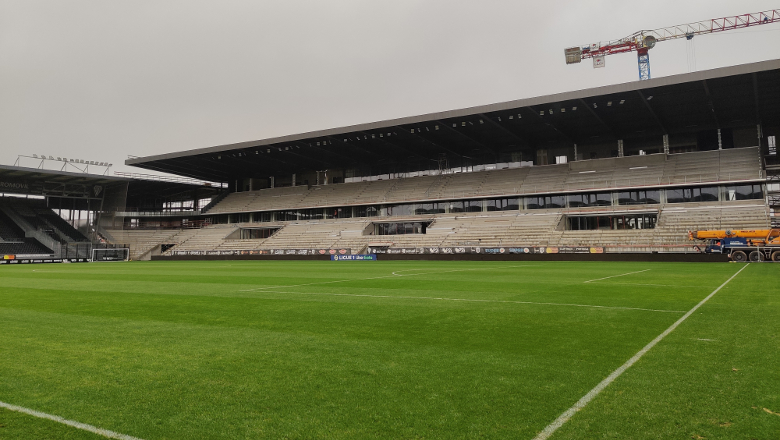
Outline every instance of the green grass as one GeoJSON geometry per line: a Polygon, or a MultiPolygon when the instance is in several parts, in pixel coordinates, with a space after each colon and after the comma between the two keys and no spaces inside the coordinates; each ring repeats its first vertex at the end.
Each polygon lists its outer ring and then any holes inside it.
{"type": "MultiPolygon", "coordinates": [[[[145,439],[324,438],[530,438],[735,273],[742,265],[709,263],[437,262],[216,261],[70,264],[0,267],[0,401],[145,439]],[[634,274],[590,282],[586,281],[630,272],[634,274]]],[[[752,264],[558,431],[552,438],[733,438],[778,439],[780,430],[780,323],[780,275],[775,264],[752,264]]],[[[48,421],[0,409],[0,438],[99,438],[94,435],[48,421]]]]}

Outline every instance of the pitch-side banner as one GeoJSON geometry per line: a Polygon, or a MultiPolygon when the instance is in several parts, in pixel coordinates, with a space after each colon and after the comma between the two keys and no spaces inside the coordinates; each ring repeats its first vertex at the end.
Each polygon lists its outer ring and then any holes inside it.
{"type": "Polygon", "coordinates": [[[12,259],[4,259],[0,260],[0,265],[5,264],[31,264],[54,263],[67,263],[88,262],[89,260],[85,258],[49,258],[45,259],[39,258],[16,258],[12,259]]]}
{"type": "Polygon", "coordinates": [[[374,248],[368,248],[368,253],[383,254],[490,254],[546,254],[569,253],[605,253],[604,247],[427,247],[405,248],[388,248],[384,247],[374,248]]]}
{"type": "Polygon", "coordinates": [[[357,254],[355,255],[331,255],[331,260],[334,261],[377,261],[377,254],[357,254]]]}
{"type": "Polygon", "coordinates": [[[181,256],[234,256],[257,255],[288,255],[309,256],[320,255],[324,256],[333,255],[351,255],[351,249],[347,248],[339,249],[272,249],[250,250],[232,250],[184,251],[174,251],[172,255],[181,256]]]}
{"type": "MultiPolygon", "coordinates": [[[[510,247],[470,247],[417,247],[403,248],[369,247],[365,254],[399,254],[418,255],[425,254],[429,255],[442,254],[490,254],[494,255],[507,254],[564,254],[606,253],[605,247],[510,247]]],[[[252,250],[219,250],[197,251],[174,251],[173,256],[227,256],[266,255],[271,256],[277,255],[294,256],[335,256],[339,255],[343,256],[352,255],[351,248],[341,249],[274,249],[252,250]]]]}

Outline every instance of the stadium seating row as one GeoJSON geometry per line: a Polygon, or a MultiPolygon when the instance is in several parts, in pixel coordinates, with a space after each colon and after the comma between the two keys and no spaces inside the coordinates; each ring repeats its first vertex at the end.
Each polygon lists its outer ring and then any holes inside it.
{"type": "Polygon", "coordinates": [[[395,203],[399,202],[529,194],[533,193],[627,187],[680,183],[728,181],[759,178],[762,174],[757,147],[736,149],[666,155],[662,154],[589,160],[564,164],[397,179],[314,186],[310,188],[301,186],[232,193],[209,210],[209,214],[232,213],[321,207],[395,203]]]}

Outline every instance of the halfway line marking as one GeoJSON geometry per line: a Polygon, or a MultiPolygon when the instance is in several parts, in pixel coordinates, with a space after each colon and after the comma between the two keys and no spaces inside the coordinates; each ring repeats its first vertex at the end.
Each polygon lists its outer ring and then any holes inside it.
{"type": "Polygon", "coordinates": [[[626,273],[617,275],[609,276],[602,278],[585,281],[583,282],[586,283],[590,283],[590,282],[602,280],[612,278],[624,276],[632,274],[640,273],[645,272],[650,270],[652,269],[648,269],[644,270],[633,272],[626,273]]]}
{"type": "Polygon", "coordinates": [[[287,294],[308,295],[342,296],[355,297],[363,297],[387,299],[415,299],[470,302],[499,303],[540,305],[583,307],[609,309],[630,310],[673,313],[685,313],[684,311],[653,309],[629,307],[617,306],[608,306],[581,304],[567,303],[534,302],[526,301],[500,300],[476,299],[417,296],[404,296],[382,295],[334,293],[320,292],[294,292],[265,290],[262,292],[287,294]]]}
{"type": "Polygon", "coordinates": [[[47,419],[79,429],[87,431],[110,439],[127,440],[141,440],[139,438],[100,428],[95,426],[65,419],[61,417],[10,404],[0,401],[0,407],[13,411],[30,415],[38,418],[47,419]]]}
{"type": "Polygon", "coordinates": [[[654,339],[627,361],[603,380],[572,406],[546,427],[533,439],[536,440],[544,440],[548,438],[577,412],[583,408],[604,389],[641,358],[646,353],[675,329],[705,303],[747,267],[750,265],[747,264],[738,271],[674,323],[662,333],[654,339]]]}

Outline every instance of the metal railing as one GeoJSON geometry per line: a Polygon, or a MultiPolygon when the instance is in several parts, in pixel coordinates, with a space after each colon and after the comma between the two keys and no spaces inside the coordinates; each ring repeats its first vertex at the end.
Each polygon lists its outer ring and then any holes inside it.
{"type": "Polygon", "coordinates": [[[160,217],[183,216],[197,216],[201,215],[201,210],[174,210],[152,211],[128,210],[123,210],[118,209],[113,213],[117,216],[124,217],[160,217]]]}

